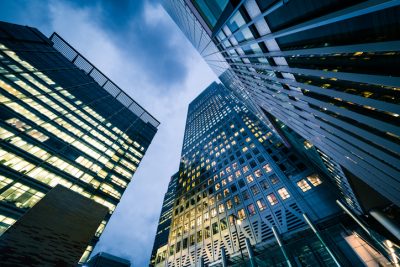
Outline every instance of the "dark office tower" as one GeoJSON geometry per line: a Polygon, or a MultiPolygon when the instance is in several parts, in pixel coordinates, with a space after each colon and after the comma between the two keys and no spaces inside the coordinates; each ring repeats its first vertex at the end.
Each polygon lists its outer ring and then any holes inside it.
{"type": "Polygon", "coordinates": [[[36,29],[2,22],[0,26],[0,208],[0,228],[1,234],[15,222],[54,187],[59,184],[101,204],[109,209],[109,213],[99,226],[96,233],[83,256],[82,261],[89,255],[137,168],[157,130],[158,122],[148,113],[58,35],[54,33],[49,40],[36,29]]]}
{"type": "Polygon", "coordinates": [[[166,255],[164,255],[161,253],[157,253],[158,249],[166,245],[167,245],[171,222],[173,206],[174,204],[177,185],[179,174],[178,172],[171,177],[166,194],[165,194],[161,211],[156,233],[150,261],[150,266],[154,266],[158,262],[164,261],[166,255]],[[157,255],[159,256],[157,259],[157,255]]]}
{"type": "Polygon", "coordinates": [[[166,253],[165,262],[156,262],[156,266],[193,266],[197,264],[211,266],[231,266],[250,258],[262,266],[284,266],[288,261],[305,266],[329,266],[337,261],[346,266],[361,264],[354,251],[356,242],[352,243],[345,238],[357,238],[350,232],[344,231],[344,224],[337,215],[338,208],[334,202],[336,196],[328,181],[295,153],[284,145],[279,137],[257,118],[243,103],[221,84],[213,83],[190,104],[187,117],[178,181],[168,245],[159,250],[159,255],[166,253]],[[288,253],[284,254],[278,244],[283,244],[288,253]],[[322,234],[315,234],[311,229],[318,231],[324,229],[322,234]]]}
{"type": "MultiPolygon", "coordinates": [[[[400,43],[400,5],[399,1],[385,0],[357,1],[321,0],[304,1],[300,0],[280,1],[248,0],[243,1],[229,0],[164,0],[164,7],[215,72],[219,75],[228,69],[235,74],[231,78],[242,83],[250,97],[263,111],[259,115],[264,115],[272,121],[277,119],[303,138],[334,163],[338,167],[333,171],[344,174],[342,183],[351,185],[351,194],[358,196],[359,206],[346,202],[354,211],[366,213],[375,208],[397,209],[400,204],[400,157],[399,98],[400,74],[398,70],[400,43]]],[[[345,196],[346,191],[338,187],[345,196]]]]}
{"type": "Polygon", "coordinates": [[[93,257],[86,263],[85,262],[85,266],[90,267],[130,267],[131,265],[130,261],[104,252],[100,252],[93,257]]]}

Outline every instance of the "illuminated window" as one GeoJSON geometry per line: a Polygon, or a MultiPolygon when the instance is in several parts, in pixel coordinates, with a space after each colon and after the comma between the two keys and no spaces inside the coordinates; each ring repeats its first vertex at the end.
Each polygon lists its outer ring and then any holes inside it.
{"type": "Polygon", "coordinates": [[[304,192],[305,192],[311,189],[311,187],[307,182],[307,181],[303,179],[299,181],[298,180],[297,184],[300,189],[304,192]]]}
{"type": "Polygon", "coordinates": [[[322,182],[321,180],[317,174],[313,174],[309,176],[307,176],[308,181],[314,186],[317,186],[321,184],[322,182]]]}
{"type": "Polygon", "coordinates": [[[226,206],[229,211],[232,207],[232,202],[230,199],[226,202],[226,206]]]}
{"type": "Polygon", "coordinates": [[[266,204],[264,200],[265,199],[260,199],[256,201],[258,207],[261,212],[263,210],[266,209],[266,204]]]}
{"type": "Polygon", "coordinates": [[[268,172],[272,171],[272,169],[269,164],[267,164],[263,166],[264,171],[268,173],[268,172]]]}
{"type": "Polygon", "coordinates": [[[216,208],[212,208],[211,211],[211,218],[214,218],[217,214],[216,208]]]}
{"type": "Polygon", "coordinates": [[[254,172],[254,175],[258,178],[262,176],[262,172],[258,169],[254,172]]]}
{"type": "Polygon", "coordinates": [[[237,214],[239,219],[242,220],[246,218],[246,214],[244,209],[239,209],[241,210],[238,210],[237,214]]]}
{"type": "Polygon", "coordinates": [[[247,176],[246,179],[248,183],[250,183],[254,181],[254,179],[252,175],[251,174],[247,176]]]}
{"type": "Polygon", "coordinates": [[[248,170],[249,172],[249,170],[248,166],[244,166],[242,170],[243,170],[243,173],[246,173],[248,170]]]}
{"type": "Polygon", "coordinates": [[[215,190],[218,191],[220,189],[220,185],[218,182],[215,186],[215,190]]]}
{"type": "Polygon", "coordinates": [[[278,201],[276,197],[272,192],[271,194],[267,195],[267,198],[270,203],[272,206],[278,203],[278,201]]]}
{"type": "Polygon", "coordinates": [[[225,210],[224,204],[219,204],[218,207],[218,211],[219,213],[223,213],[225,210]]]}
{"type": "Polygon", "coordinates": [[[287,188],[280,188],[278,191],[279,194],[282,199],[284,200],[290,197],[290,195],[286,189],[287,188]]]}

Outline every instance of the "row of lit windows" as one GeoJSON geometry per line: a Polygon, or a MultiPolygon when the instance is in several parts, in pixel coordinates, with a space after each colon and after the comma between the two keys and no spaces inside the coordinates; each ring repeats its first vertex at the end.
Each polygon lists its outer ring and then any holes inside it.
{"type": "MultiPolygon", "coordinates": [[[[9,56],[14,60],[41,79],[49,85],[56,85],[53,81],[41,72],[39,72],[31,65],[27,62],[23,60],[14,52],[6,49],[9,49],[0,43],[2,51],[9,56]]],[[[42,90],[47,93],[51,93],[52,96],[57,96],[57,100],[62,100],[62,98],[55,94],[45,86],[40,83],[30,75],[26,73],[21,73],[21,76],[25,77],[29,81],[42,90]]],[[[116,140],[118,139],[118,137],[91,119],[86,115],[85,115],[84,120],[91,122],[98,130],[99,128],[109,136],[116,140]]],[[[120,136],[122,136],[129,144],[133,144],[142,150],[144,149],[138,143],[133,141],[121,130],[114,126],[112,129],[114,131],[120,136]]],[[[104,118],[88,106],[85,106],[83,109],[101,122],[105,122],[105,118],[104,118]]],[[[23,88],[27,88],[34,95],[38,94],[38,92],[28,85],[21,81],[16,84],[21,84],[23,88]]],[[[55,87],[55,89],[60,91],[63,95],[67,96],[71,99],[75,98],[67,91],[63,89],[59,86],[55,87]]],[[[76,108],[72,106],[66,101],[61,101],[71,110],[76,110],[76,108]]],[[[78,110],[77,110],[81,116],[83,113],[78,110]]],[[[17,78],[13,75],[10,77],[15,79],[17,78]]],[[[108,122],[107,125],[109,127],[112,125],[108,122]]]]}
{"type": "MultiPolygon", "coordinates": [[[[28,100],[24,99],[25,103],[26,102],[43,114],[44,114],[51,119],[55,119],[55,114],[47,110],[42,106],[36,102],[32,100],[28,100]]],[[[70,124],[58,117],[55,121],[66,129],[70,131],[78,136],[82,136],[84,134],[75,128],[70,124]]],[[[93,133],[94,131],[96,136],[103,136],[91,129],[93,128],[88,126],[71,114],[65,115],[79,125],[89,130],[93,133]]],[[[13,75],[8,75],[9,78],[12,78],[15,82],[35,95],[39,93],[25,83],[19,80],[13,75]]],[[[49,99],[42,96],[38,96],[41,100],[49,104],[64,115],[66,111],[49,99]]],[[[89,143],[95,145],[95,147],[103,151],[106,150],[104,146],[95,140],[87,136],[82,137],[89,143]]],[[[21,98],[26,97],[13,88],[1,81],[4,88],[9,92],[21,98]]],[[[67,101],[63,100],[63,104],[69,105],[69,108],[72,110],[78,111],[75,107],[71,106],[67,101]]],[[[141,153],[132,148],[129,150],[133,151],[136,156],[142,157],[141,153]]],[[[141,146],[136,142],[132,142],[130,139],[129,142],[133,143],[137,147],[141,146]]],[[[61,93],[70,95],[64,89],[61,93]]],[[[113,145],[114,149],[118,149],[118,146],[113,145]]],[[[108,155],[110,151],[108,149],[107,153],[108,155]]],[[[58,95],[58,99],[61,100],[61,99],[58,95]]],[[[106,139],[102,138],[103,142],[106,139]]],[[[53,92],[52,95],[56,95],[53,92]]],[[[79,113],[83,113],[80,110],[79,113]]],[[[108,143],[112,141],[108,141],[108,143]]],[[[110,153],[113,154],[113,152],[110,153]]]]}

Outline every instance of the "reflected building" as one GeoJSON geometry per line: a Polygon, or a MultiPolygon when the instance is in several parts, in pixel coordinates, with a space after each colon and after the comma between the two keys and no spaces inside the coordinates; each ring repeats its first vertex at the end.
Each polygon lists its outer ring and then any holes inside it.
{"type": "Polygon", "coordinates": [[[164,0],[163,4],[166,10],[217,75],[230,77],[223,81],[228,88],[247,101],[248,106],[260,119],[273,126],[288,147],[292,147],[309,160],[321,171],[327,173],[340,192],[342,201],[357,215],[368,214],[375,209],[380,210],[383,217],[379,218],[372,214],[378,221],[393,218],[399,221],[400,189],[400,164],[399,91],[400,81],[398,69],[391,67],[398,65],[400,41],[399,26],[400,4],[396,1],[356,1],[314,0],[305,2],[300,0],[280,1],[247,0],[243,1],[225,0],[164,0]]]}
{"type": "Polygon", "coordinates": [[[1,22],[0,27],[0,210],[0,234],[7,230],[48,193],[55,185],[61,185],[90,199],[101,204],[108,209],[107,215],[97,226],[97,231],[91,239],[80,261],[84,261],[89,255],[99,238],[157,131],[158,121],[154,118],[56,33],[48,38],[34,28],[1,22]]]}
{"type": "MultiPolygon", "coordinates": [[[[277,133],[263,123],[229,90],[222,84],[213,83],[189,104],[181,160],[169,236],[167,245],[159,249],[157,257],[162,260],[156,262],[156,266],[242,266],[251,262],[252,266],[285,266],[298,264],[302,266],[333,266],[338,263],[344,266],[360,266],[367,261],[360,260],[357,242],[361,240],[359,236],[353,234],[351,230],[356,228],[352,222],[342,216],[335,202],[336,194],[328,178],[293,149],[287,148],[277,133]]],[[[372,248],[378,262],[387,263],[387,259],[372,248]]],[[[365,249],[371,249],[370,245],[365,242],[365,249]]]]}

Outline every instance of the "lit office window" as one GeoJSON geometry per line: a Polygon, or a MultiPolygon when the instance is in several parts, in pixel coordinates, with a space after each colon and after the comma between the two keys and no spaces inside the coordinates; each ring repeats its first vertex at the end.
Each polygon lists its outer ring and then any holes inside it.
{"type": "Polygon", "coordinates": [[[321,180],[317,174],[313,174],[309,176],[307,176],[308,181],[314,186],[317,186],[321,184],[322,182],[321,180]]]}
{"type": "Polygon", "coordinates": [[[266,209],[266,204],[264,200],[265,199],[260,199],[256,201],[258,207],[261,212],[263,210],[266,209]]]}
{"type": "Polygon", "coordinates": [[[279,190],[278,188],[278,192],[281,198],[284,200],[290,197],[290,195],[288,191],[287,192],[286,188],[280,188],[279,190]]]}
{"type": "Polygon", "coordinates": [[[271,194],[267,195],[267,198],[270,203],[272,206],[278,203],[278,201],[276,197],[272,192],[271,194]]]}
{"type": "Polygon", "coordinates": [[[307,181],[303,179],[299,181],[298,180],[297,184],[300,189],[304,192],[305,192],[311,189],[311,187],[307,182],[307,181]]]}

